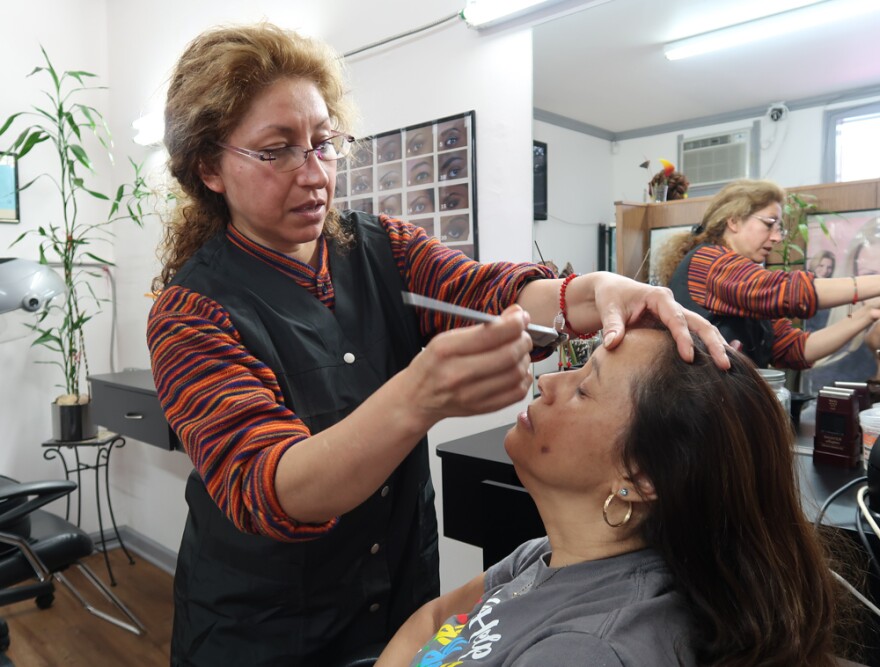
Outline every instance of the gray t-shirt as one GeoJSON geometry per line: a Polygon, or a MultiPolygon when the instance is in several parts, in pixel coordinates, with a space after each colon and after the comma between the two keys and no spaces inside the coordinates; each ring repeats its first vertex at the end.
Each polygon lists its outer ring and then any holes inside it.
{"type": "Polygon", "coordinates": [[[691,626],[688,610],[680,595],[673,590],[671,576],[659,554],[647,549],[597,561],[588,561],[557,569],[547,567],[551,547],[546,537],[527,542],[486,572],[485,594],[469,614],[450,617],[413,660],[410,667],[440,667],[447,664],[516,667],[588,666],[691,667],[696,665],[687,637],[691,626]]]}

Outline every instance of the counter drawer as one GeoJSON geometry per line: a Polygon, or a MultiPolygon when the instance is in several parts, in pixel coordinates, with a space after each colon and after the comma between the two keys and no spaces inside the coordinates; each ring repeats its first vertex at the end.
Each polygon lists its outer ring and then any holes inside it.
{"type": "Polygon", "coordinates": [[[156,395],[127,389],[98,382],[92,379],[92,416],[95,423],[119,434],[168,450],[181,449],[179,441],[167,423],[156,395]]]}

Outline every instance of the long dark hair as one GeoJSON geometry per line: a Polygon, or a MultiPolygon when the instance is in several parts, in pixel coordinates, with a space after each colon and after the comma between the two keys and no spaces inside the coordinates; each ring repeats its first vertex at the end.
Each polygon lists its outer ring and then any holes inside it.
{"type": "Polygon", "coordinates": [[[634,384],[633,425],[623,444],[623,463],[629,471],[641,471],[653,482],[657,495],[640,527],[648,544],[661,551],[695,617],[694,646],[698,664],[716,666],[796,665],[823,666],[831,664],[836,589],[825,554],[815,530],[802,512],[793,452],[794,434],[789,416],[749,359],[729,349],[731,369],[719,370],[697,339],[694,363],[685,363],[670,340],[652,366],[634,384]]]}

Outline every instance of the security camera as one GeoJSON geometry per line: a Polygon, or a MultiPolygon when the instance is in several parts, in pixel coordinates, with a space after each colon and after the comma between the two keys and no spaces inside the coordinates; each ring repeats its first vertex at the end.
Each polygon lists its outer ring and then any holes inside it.
{"type": "Polygon", "coordinates": [[[784,104],[780,103],[781,104],[775,104],[770,106],[768,110],[768,114],[771,120],[775,122],[780,121],[785,115],[788,110],[784,104]]]}

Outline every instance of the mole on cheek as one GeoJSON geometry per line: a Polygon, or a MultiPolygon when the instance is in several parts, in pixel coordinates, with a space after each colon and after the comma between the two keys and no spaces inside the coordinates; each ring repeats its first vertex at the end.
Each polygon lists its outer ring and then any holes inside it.
{"type": "Polygon", "coordinates": [[[548,446],[544,445],[542,446],[541,447],[541,453],[543,454],[547,454],[550,452],[550,448],[548,446]]]}

